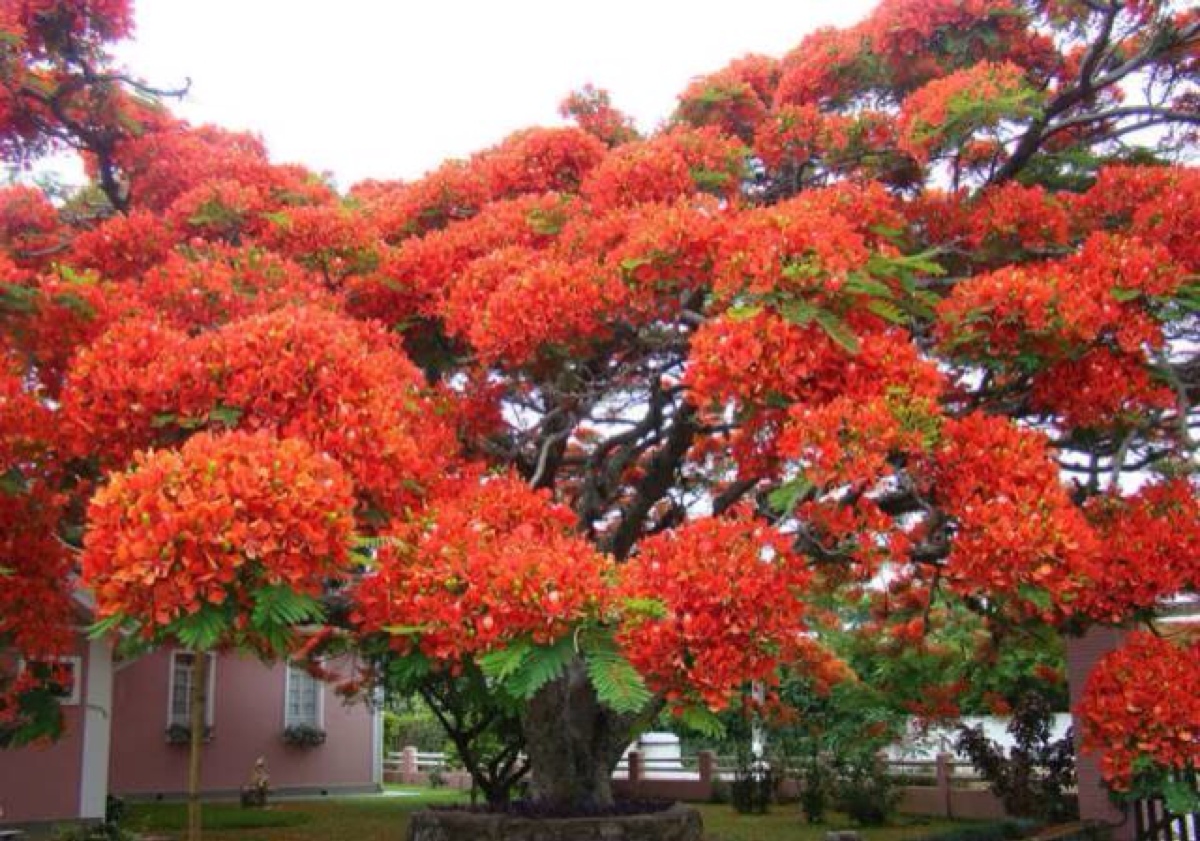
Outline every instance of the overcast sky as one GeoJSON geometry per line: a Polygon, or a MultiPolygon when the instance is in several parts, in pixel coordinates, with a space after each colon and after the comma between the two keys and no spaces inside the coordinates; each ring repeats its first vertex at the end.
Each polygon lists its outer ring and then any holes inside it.
{"type": "Polygon", "coordinates": [[[191,77],[192,93],[177,111],[191,120],[256,131],[264,136],[275,159],[332,172],[343,189],[361,178],[415,178],[448,157],[463,157],[526,125],[558,123],[557,106],[565,94],[587,82],[610,89],[615,102],[648,129],[669,112],[687,81],[749,51],[781,55],[815,27],[855,23],[874,5],[874,0],[613,0],[601,3],[578,0],[338,0],[137,0],[137,33],[120,53],[131,69],[159,86],[171,86],[191,77]]]}

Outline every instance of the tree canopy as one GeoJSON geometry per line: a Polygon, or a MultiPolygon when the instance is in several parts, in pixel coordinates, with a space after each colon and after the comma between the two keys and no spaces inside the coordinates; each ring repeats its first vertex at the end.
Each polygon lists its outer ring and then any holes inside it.
{"type": "MultiPolygon", "coordinates": [[[[526,129],[411,182],[366,181],[342,194],[309,170],[271,162],[260,138],[173,117],[170,96],[117,68],[111,46],[132,32],[131,0],[0,0],[0,149],[14,166],[66,147],[83,155],[93,184],[62,196],[19,184],[0,189],[0,569],[0,644],[37,661],[69,646],[75,587],[90,587],[105,625],[154,638],[207,616],[251,640],[265,629],[246,625],[265,587],[323,596],[366,663],[361,680],[443,678],[479,668],[493,687],[528,701],[522,720],[537,798],[604,803],[609,773],[634,729],[666,709],[703,728],[753,680],[770,688],[784,664],[830,681],[851,674],[814,637],[835,594],[870,605],[854,629],[879,642],[928,653],[937,623],[975,614],[964,640],[986,659],[1017,629],[1074,631],[1146,618],[1163,600],[1200,591],[1200,514],[1194,477],[1200,388],[1199,171],[1190,166],[1200,122],[1200,12],[1161,0],[885,0],[858,26],[812,32],[783,58],[749,55],[691,83],[660,130],[642,135],[601,90],[583,87],[562,104],[570,124],[526,129]]],[[[1169,672],[1179,687],[1196,686],[1200,661],[1173,644],[1140,638],[1102,665],[1083,723],[1112,785],[1198,763],[1200,707],[1182,697],[1169,708],[1139,702],[1144,675],[1169,672]]],[[[31,701],[42,688],[33,670],[5,680],[0,722],[7,739],[40,731],[31,701]]]]}

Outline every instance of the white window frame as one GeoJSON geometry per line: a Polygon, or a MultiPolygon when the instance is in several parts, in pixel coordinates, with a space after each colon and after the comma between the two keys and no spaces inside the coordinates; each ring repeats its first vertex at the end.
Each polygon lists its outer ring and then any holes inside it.
{"type": "Polygon", "coordinates": [[[283,703],[283,716],[285,729],[292,726],[303,725],[311,726],[324,731],[325,723],[325,682],[311,675],[300,666],[290,661],[285,661],[285,681],[283,703]],[[296,720],[291,716],[290,707],[290,697],[294,672],[304,674],[313,681],[316,687],[316,707],[314,720],[296,720]]]}
{"type": "MultiPolygon", "coordinates": [[[[174,650],[168,659],[168,668],[167,683],[168,687],[166,715],[168,728],[177,725],[190,726],[190,697],[185,701],[189,706],[187,720],[181,721],[174,716],[175,700],[175,679],[177,659],[181,656],[193,657],[195,652],[174,650]]],[[[217,658],[215,653],[206,653],[209,659],[207,673],[207,687],[205,703],[205,727],[210,728],[214,727],[215,696],[215,683],[217,658]]]]}
{"type": "Polygon", "coordinates": [[[70,655],[66,656],[53,656],[32,661],[21,658],[18,672],[23,672],[30,662],[65,665],[69,666],[72,676],[70,693],[58,700],[59,706],[77,706],[81,704],[82,698],[83,666],[83,658],[79,655],[70,655]]]}

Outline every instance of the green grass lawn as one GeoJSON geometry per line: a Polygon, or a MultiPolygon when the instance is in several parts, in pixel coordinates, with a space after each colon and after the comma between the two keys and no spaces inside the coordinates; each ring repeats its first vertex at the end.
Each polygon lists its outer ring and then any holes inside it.
{"type": "MultiPolygon", "coordinates": [[[[218,841],[403,841],[410,812],[434,803],[464,802],[463,794],[445,790],[407,790],[416,792],[416,796],[339,798],[276,803],[266,810],[245,810],[234,804],[209,804],[204,807],[206,837],[218,841]]],[[[729,805],[699,805],[710,841],[822,841],[828,828],[850,828],[850,823],[833,819],[828,825],[806,825],[795,806],[777,806],[766,816],[739,816],[729,805]]],[[[132,804],[126,827],[140,833],[179,837],[186,818],[183,804],[132,804]]],[[[901,817],[891,826],[861,830],[865,841],[905,841],[918,838],[955,826],[954,822],[937,819],[901,817]]]]}

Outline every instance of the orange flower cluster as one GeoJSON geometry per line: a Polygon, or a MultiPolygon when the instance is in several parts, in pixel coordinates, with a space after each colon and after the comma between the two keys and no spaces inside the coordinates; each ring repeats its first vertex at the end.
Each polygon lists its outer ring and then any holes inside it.
{"type": "Polygon", "coordinates": [[[655,601],[663,610],[628,610],[617,638],[627,656],[652,687],[676,707],[698,700],[711,709],[723,709],[746,681],[774,682],[776,666],[800,649],[803,607],[798,597],[808,583],[808,574],[782,536],[747,518],[710,518],[694,521],[671,532],[642,541],[638,552],[622,569],[619,593],[626,599],[655,601]]]}
{"type": "Polygon", "coordinates": [[[1097,232],[1089,237],[1078,252],[1061,260],[1033,265],[1012,266],[975,276],[957,285],[939,307],[939,334],[943,348],[954,355],[1015,364],[1031,358],[1047,366],[1037,372],[1032,400],[1038,409],[1058,415],[1070,426],[1117,425],[1131,412],[1170,406],[1173,400],[1163,385],[1152,380],[1147,367],[1149,350],[1163,346],[1163,328],[1146,302],[1172,297],[1186,280],[1186,274],[1172,261],[1164,248],[1136,239],[1097,232]]]}
{"type": "Polygon", "coordinates": [[[162,450],[140,454],[130,471],[118,474],[94,496],[88,510],[89,525],[82,562],[84,582],[94,591],[100,616],[121,615],[138,618],[151,636],[207,605],[234,605],[247,610],[254,593],[262,587],[284,585],[300,594],[320,595],[327,580],[345,575],[353,522],[352,483],[336,462],[298,439],[279,439],[268,433],[198,434],[177,451],[162,450]]]}
{"type": "Polygon", "coordinates": [[[725,136],[712,127],[693,130],[677,129],[642,142],[622,145],[613,150],[582,182],[581,192],[595,210],[603,211],[650,201],[667,202],[698,192],[709,192],[727,198],[735,196],[740,188],[745,164],[745,150],[741,143],[725,136]]]}
{"type": "Polygon", "coordinates": [[[71,265],[94,270],[103,277],[114,280],[131,280],[166,258],[176,241],[176,234],[158,214],[138,209],[130,214],[111,217],[95,227],[76,236],[72,244],[70,260],[71,265]]]}
{"type": "Polygon", "coordinates": [[[601,617],[608,609],[611,561],[573,533],[574,515],[514,476],[486,477],[431,503],[422,520],[397,533],[379,551],[376,567],[356,588],[356,621],[364,631],[392,633],[393,646],[402,652],[417,648],[430,658],[455,663],[525,638],[544,646],[571,632],[582,620],[601,617]]]}
{"type": "Polygon", "coordinates": [[[802,166],[811,160],[841,153],[846,149],[850,141],[851,118],[834,113],[824,113],[814,105],[788,106],[777,109],[760,127],[754,138],[754,151],[768,167],[777,168],[785,165],[802,166]]]}
{"type": "MultiPolygon", "coordinates": [[[[1058,600],[1095,576],[1096,538],[1078,507],[1072,502],[1049,455],[1047,438],[1039,432],[1019,428],[1011,420],[976,413],[943,424],[941,445],[934,457],[939,501],[958,526],[945,572],[950,585],[961,592],[1024,597],[1033,590],[1058,600]]],[[[1037,613],[1036,595],[1029,606],[1037,613]]]]}
{"type": "Polygon", "coordinates": [[[1152,609],[1162,600],[1183,592],[1200,590],[1200,502],[1195,484],[1183,478],[1150,483],[1128,498],[1110,495],[1091,499],[1084,511],[1098,534],[1100,557],[1085,587],[1075,596],[1073,609],[1101,621],[1119,622],[1134,609],[1152,609]]]}
{"type": "Polygon", "coordinates": [[[54,435],[52,413],[27,389],[14,360],[5,358],[0,369],[0,475],[6,479],[0,491],[0,581],[0,647],[11,647],[31,658],[44,658],[64,653],[71,642],[70,624],[74,615],[68,589],[71,560],[64,546],[55,537],[56,526],[63,513],[65,499],[53,491],[42,466],[54,435]]]}
{"type": "Polygon", "coordinates": [[[420,375],[382,330],[316,308],[286,308],[192,337],[155,324],[136,321],[119,324],[75,358],[63,407],[76,451],[103,454],[107,463],[122,466],[136,448],[171,443],[188,430],[205,427],[277,430],[282,436],[302,438],[344,464],[368,504],[394,515],[416,504],[439,475],[453,448],[447,433],[427,411],[420,375]]]}
{"type": "Polygon", "coordinates": [[[1009,62],[998,64],[983,62],[935,79],[908,96],[903,103],[899,120],[900,148],[918,161],[927,162],[952,143],[979,130],[996,126],[1004,119],[1027,115],[1033,93],[1027,82],[1023,69],[1009,62]]]}
{"type": "Polygon", "coordinates": [[[1108,785],[1119,792],[1130,789],[1140,762],[1148,763],[1152,768],[1170,771],[1194,770],[1200,763],[1200,701],[1193,690],[1200,677],[1200,644],[1178,644],[1145,631],[1132,633],[1120,648],[1102,658],[1090,674],[1077,713],[1081,723],[1083,751],[1099,754],[1102,773],[1108,785]]]}
{"type": "Polygon", "coordinates": [[[1197,208],[1200,203],[1200,173],[1190,167],[1148,167],[1114,166],[1102,169],[1094,186],[1077,201],[1077,211],[1082,221],[1097,228],[1119,230],[1166,248],[1173,261],[1191,272],[1200,271],[1200,244],[1194,234],[1199,221],[1197,208]]]}
{"type": "Polygon", "coordinates": [[[588,84],[570,94],[560,103],[559,112],[562,117],[572,119],[584,130],[596,137],[610,147],[637,139],[638,135],[631,118],[612,106],[609,92],[588,84]]]}

